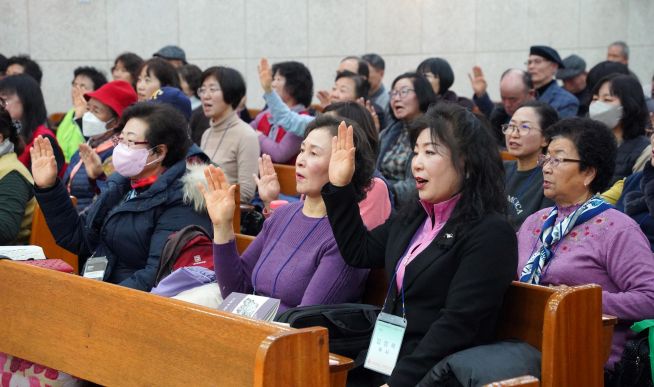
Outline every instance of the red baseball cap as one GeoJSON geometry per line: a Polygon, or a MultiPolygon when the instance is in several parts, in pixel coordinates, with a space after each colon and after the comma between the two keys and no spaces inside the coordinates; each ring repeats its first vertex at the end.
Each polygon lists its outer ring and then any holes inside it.
{"type": "Polygon", "coordinates": [[[91,92],[85,93],[84,97],[87,101],[91,98],[95,98],[102,103],[108,106],[121,118],[124,109],[137,102],[138,97],[132,86],[128,82],[120,80],[115,80],[105,84],[96,90],[91,92]]]}

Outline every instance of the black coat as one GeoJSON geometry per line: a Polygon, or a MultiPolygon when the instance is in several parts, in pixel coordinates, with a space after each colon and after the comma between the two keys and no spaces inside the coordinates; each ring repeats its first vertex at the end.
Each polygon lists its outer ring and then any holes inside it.
{"type": "MultiPolygon", "coordinates": [[[[518,261],[516,235],[505,217],[497,214],[490,214],[476,222],[458,227],[450,221],[446,224],[431,244],[407,266],[404,279],[407,327],[396,367],[388,381],[389,386],[414,386],[437,363],[446,356],[463,349],[489,342],[494,336],[496,323],[505,292],[514,278],[518,261]]],[[[399,260],[403,256],[413,236],[423,223],[427,215],[421,208],[411,216],[390,218],[386,223],[368,232],[361,220],[351,185],[339,189],[329,184],[323,188],[323,198],[327,207],[328,217],[343,258],[351,265],[358,267],[385,267],[390,281],[399,260]]],[[[401,296],[396,286],[392,286],[384,312],[402,316],[401,296]]]]}

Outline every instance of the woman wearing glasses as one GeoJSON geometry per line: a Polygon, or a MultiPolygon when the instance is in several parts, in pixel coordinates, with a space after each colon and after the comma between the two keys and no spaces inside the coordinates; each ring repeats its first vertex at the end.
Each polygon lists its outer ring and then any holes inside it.
{"type": "Polygon", "coordinates": [[[507,195],[509,220],[516,231],[527,217],[538,210],[553,205],[552,201],[545,197],[543,193],[543,177],[541,168],[537,165],[539,157],[547,145],[543,131],[558,121],[558,113],[548,104],[537,101],[530,101],[521,105],[515,112],[508,124],[502,125],[507,151],[517,159],[514,161],[508,161],[504,163],[505,173],[505,187],[507,195]]]}
{"type": "Polygon", "coordinates": [[[390,115],[393,120],[391,124],[380,133],[380,151],[377,161],[377,168],[387,180],[393,192],[396,202],[400,206],[411,197],[411,193],[415,191],[415,182],[411,170],[411,160],[413,152],[409,139],[408,125],[426,111],[430,104],[436,101],[436,96],[431,86],[425,77],[416,73],[405,73],[394,79],[390,93],[390,115]]]}
{"type": "Polygon", "coordinates": [[[196,212],[194,205],[203,209],[204,203],[190,203],[183,199],[183,191],[196,189],[198,181],[183,178],[187,171],[185,157],[190,146],[185,117],[172,107],[165,104],[140,103],[126,109],[123,113],[120,136],[113,152],[112,161],[116,172],[107,180],[107,189],[79,216],[68,197],[68,193],[56,174],[56,167],[50,143],[41,137],[37,138],[31,153],[36,196],[58,245],[78,254],[81,268],[91,256],[107,262],[107,269],[100,277],[105,281],[136,289],[149,291],[153,285],[163,246],[170,235],[188,225],[197,224],[209,230],[211,225],[207,214],[196,212]]]}
{"type": "Polygon", "coordinates": [[[597,195],[607,187],[613,173],[617,146],[614,136],[605,125],[591,119],[571,118],[560,121],[546,130],[546,137],[549,141],[547,155],[543,155],[540,161],[543,171],[543,186],[545,196],[554,201],[555,205],[537,212],[526,219],[518,233],[519,264],[518,273],[520,281],[534,284],[571,286],[592,283],[601,284],[603,312],[618,317],[620,322],[615,330],[610,358],[605,367],[611,369],[622,353],[630,322],[654,318],[654,261],[649,244],[636,222],[624,214],[616,210],[597,195]]]}

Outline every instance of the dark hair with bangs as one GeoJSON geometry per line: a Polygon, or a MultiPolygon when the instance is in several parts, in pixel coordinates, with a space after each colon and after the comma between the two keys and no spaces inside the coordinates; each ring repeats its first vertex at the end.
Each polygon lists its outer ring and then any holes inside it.
{"type": "Polygon", "coordinates": [[[347,126],[352,126],[354,139],[355,153],[355,169],[351,183],[355,192],[355,200],[358,202],[366,198],[367,190],[371,187],[375,164],[375,159],[366,134],[358,123],[350,119],[338,116],[324,114],[319,116],[308,125],[305,132],[305,138],[314,130],[321,129],[328,130],[332,136],[338,135],[338,127],[343,120],[347,126]]]}
{"type": "Polygon", "coordinates": [[[136,84],[141,67],[144,61],[141,57],[134,53],[130,52],[125,52],[117,56],[111,69],[112,73],[119,62],[120,62],[130,74],[132,78],[132,86],[136,89],[136,84]]]}
{"type": "Polygon", "coordinates": [[[201,84],[203,84],[207,78],[214,77],[219,85],[222,92],[223,99],[225,103],[231,105],[235,111],[246,93],[246,83],[240,72],[232,68],[221,66],[215,66],[206,69],[202,74],[201,79],[201,84]]]}
{"type": "Polygon", "coordinates": [[[139,73],[145,69],[147,75],[156,77],[159,80],[161,87],[169,86],[179,88],[180,86],[179,76],[174,66],[164,59],[158,57],[154,57],[145,61],[141,66],[139,73]]]}
{"type": "Polygon", "coordinates": [[[622,75],[613,73],[603,78],[597,83],[592,91],[594,96],[599,94],[599,90],[604,84],[608,82],[611,95],[619,98],[622,106],[622,117],[619,121],[622,127],[623,134],[622,135],[625,141],[645,134],[645,129],[649,120],[649,114],[645,100],[642,87],[637,79],[629,75],[622,75]]]}
{"type": "Polygon", "coordinates": [[[73,83],[78,76],[86,76],[92,81],[93,85],[93,90],[97,90],[102,86],[107,83],[106,77],[102,72],[97,69],[93,67],[87,66],[83,66],[81,67],[77,67],[74,71],[73,83]]]}
{"type": "Polygon", "coordinates": [[[608,187],[614,173],[617,150],[617,143],[615,137],[610,129],[602,123],[588,118],[566,118],[546,129],[545,134],[549,142],[558,137],[566,138],[572,142],[576,148],[581,161],[578,165],[581,172],[589,168],[593,168],[597,171],[595,177],[590,184],[589,188],[592,193],[604,192],[608,187]]]}
{"type": "Polygon", "coordinates": [[[506,214],[506,198],[504,184],[504,171],[499,152],[496,147],[491,145],[494,140],[491,135],[474,115],[461,106],[451,103],[442,102],[431,106],[425,114],[415,120],[409,127],[409,132],[412,146],[414,146],[420,133],[425,129],[429,129],[433,139],[447,148],[450,152],[451,161],[462,180],[461,197],[452,214],[450,220],[456,224],[458,228],[468,222],[478,220],[488,213],[506,214]]]}
{"type": "MultiPolygon", "coordinates": [[[[419,109],[422,113],[426,112],[430,105],[436,101],[437,97],[429,81],[422,75],[415,72],[407,72],[396,77],[391,84],[391,92],[392,92],[397,82],[402,79],[409,79],[411,82],[419,104],[419,109]]],[[[392,109],[389,109],[390,116],[395,120],[397,120],[392,109]]],[[[391,103],[393,98],[391,96],[391,103]]]]}
{"type": "Polygon", "coordinates": [[[20,74],[6,77],[0,80],[0,94],[15,94],[19,99],[23,107],[23,113],[20,121],[22,126],[20,135],[26,143],[30,142],[34,131],[36,130],[38,126],[46,124],[47,117],[47,113],[43,95],[40,86],[33,77],[25,74],[20,74]]]}
{"type": "Polygon", "coordinates": [[[439,90],[438,94],[442,95],[446,93],[452,85],[455,79],[453,71],[449,63],[444,58],[428,58],[421,62],[416,70],[422,74],[430,72],[439,79],[439,90]]]}
{"type": "Polygon", "coordinates": [[[335,78],[335,82],[342,78],[346,78],[350,79],[354,82],[355,88],[355,98],[362,98],[367,99],[368,97],[370,86],[369,81],[363,76],[346,70],[338,73],[335,78]]]}
{"type": "Polygon", "coordinates": [[[308,108],[311,104],[313,93],[313,81],[312,76],[308,68],[302,63],[294,61],[289,61],[287,62],[281,62],[273,64],[272,69],[272,74],[274,75],[278,73],[285,78],[285,83],[284,90],[298,102],[308,108]]]}

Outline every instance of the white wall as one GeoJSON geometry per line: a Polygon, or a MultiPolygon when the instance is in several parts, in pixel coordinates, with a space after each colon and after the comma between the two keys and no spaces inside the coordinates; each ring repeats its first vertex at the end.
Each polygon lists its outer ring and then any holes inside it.
{"type": "Polygon", "coordinates": [[[178,44],[186,50],[188,60],[202,68],[220,64],[234,67],[243,73],[248,83],[248,107],[263,106],[257,79],[256,66],[261,56],[267,56],[273,62],[292,59],[306,63],[313,73],[316,89],[330,87],[336,66],[342,56],[375,52],[383,56],[387,64],[385,83],[390,83],[396,74],[415,68],[422,59],[431,56],[444,57],[451,63],[456,75],[453,91],[467,96],[471,95],[467,74],[474,64],[482,66],[489,81],[491,96],[498,99],[499,74],[508,67],[523,67],[531,44],[550,44],[564,57],[574,52],[586,59],[589,68],[605,58],[606,46],[614,40],[626,40],[632,49],[630,67],[644,83],[649,83],[654,72],[654,42],[651,25],[654,18],[654,1],[646,0],[313,0],[0,0],[0,52],[6,56],[28,53],[41,64],[44,71],[43,88],[49,112],[64,111],[70,107],[70,85],[73,69],[80,65],[92,65],[105,70],[108,74],[114,58],[123,51],[132,51],[146,58],[166,44],[178,44]]]}

